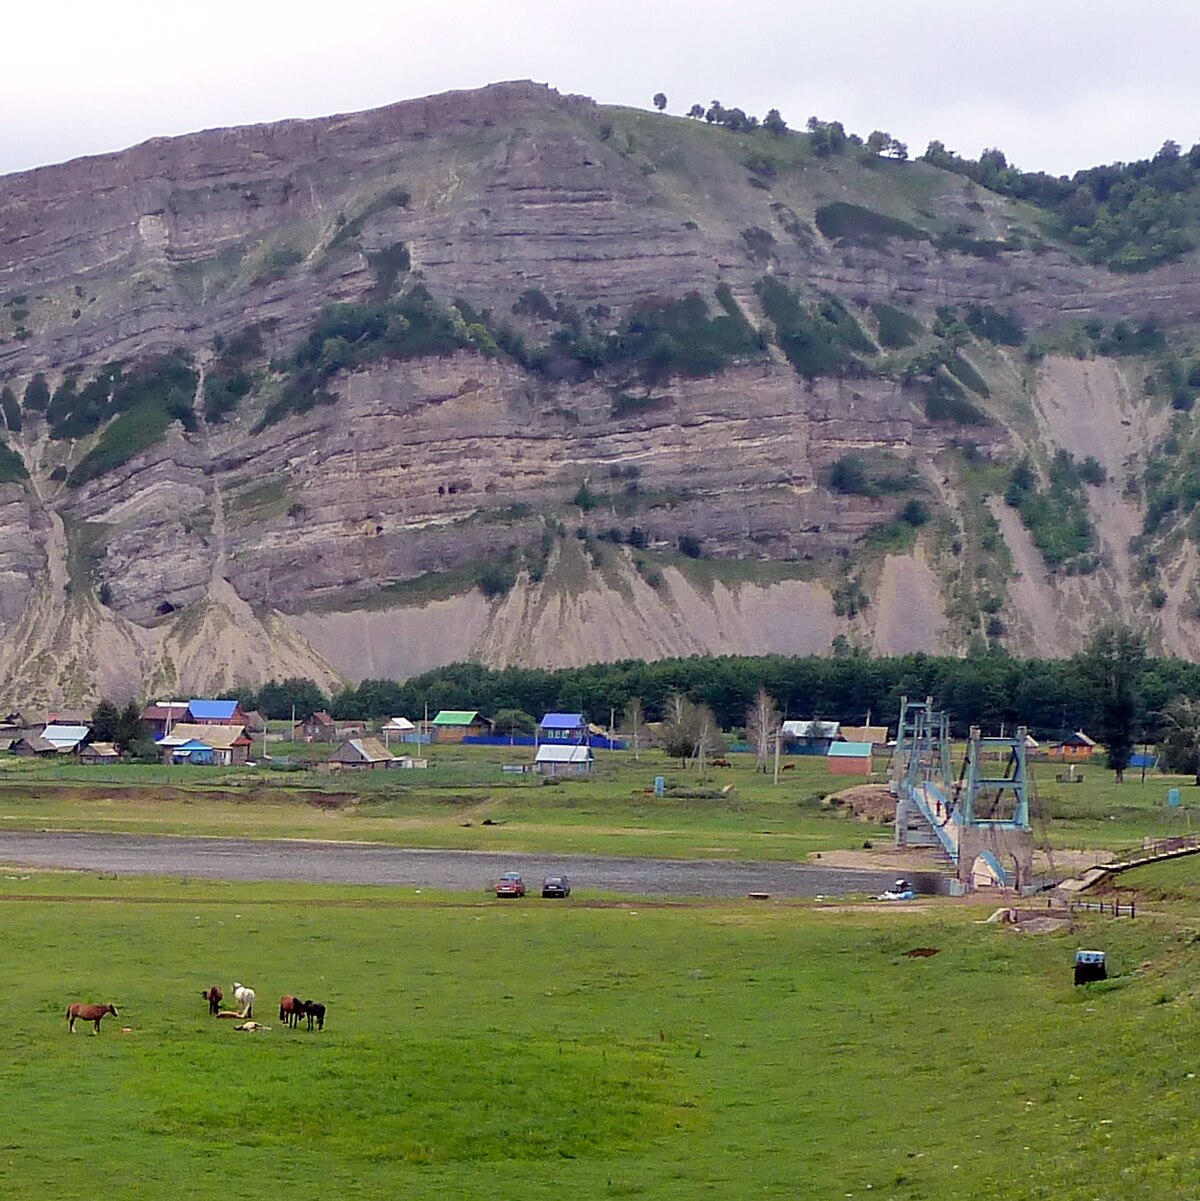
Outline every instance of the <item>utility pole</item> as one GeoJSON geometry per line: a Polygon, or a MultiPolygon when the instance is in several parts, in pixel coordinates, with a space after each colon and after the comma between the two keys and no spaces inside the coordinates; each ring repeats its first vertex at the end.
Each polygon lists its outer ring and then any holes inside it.
{"type": "Polygon", "coordinates": [[[774,777],[773,782],[776,786],[779,782],[780,768],[781,726],[776,729],[774,736],[774,777]]]}

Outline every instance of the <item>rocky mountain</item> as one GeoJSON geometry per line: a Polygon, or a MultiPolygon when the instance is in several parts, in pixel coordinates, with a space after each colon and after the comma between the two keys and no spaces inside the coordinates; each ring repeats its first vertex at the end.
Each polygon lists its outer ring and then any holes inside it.
{"type": "Polygon", "coordinates": [[[1086,260],[1042,210],[927,162],[897,162],[857,146],[822,154],[813,137],[605,107],[531,83],[510,83],[347,116],[199,133],[0,179],[0,395],[6,428],[0,456],[0,678],[14,703],[84,703],[97,696],[201,691],[292,674],[333,681],[408,674],[457,659],[550,665],[692,653],[977,650],[993,641],[1020,653],[1069,654],[1106,613],[1138,619],[1162,649],[1192,655],[1200,646],[1200,600],[1187,480],[1173,467],[1191,446],[1188,355],[1200,297],[1194,253],[1148,271],[1124,274],[1086,260]]]}

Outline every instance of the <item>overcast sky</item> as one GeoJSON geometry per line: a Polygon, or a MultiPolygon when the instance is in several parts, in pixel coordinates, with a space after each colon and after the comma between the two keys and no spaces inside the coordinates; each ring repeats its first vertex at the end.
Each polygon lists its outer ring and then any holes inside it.
{"type": "Polygon", "coordinates": [[[5,5],[4,107],[0,119],[0,174],[128,146],[151,137],[220,126],[358,110],[408,98],[526,77],[603,101],[649,108],[655,91],[666,92],[671,113],[714,99],[759,115],[776,106],[793,127],[815,114],[864,134],[882,127],[920,153],[931,137],[972,158],[985,146],[999,146],[1019,167],[1063,173],[1101,162],[1150,156],[1169,137],[1188,147],[1200,138],[1200,5],[1193,0],[846,0],[745,6],[725,0],[389,0],[60,0],[5,5]]]}

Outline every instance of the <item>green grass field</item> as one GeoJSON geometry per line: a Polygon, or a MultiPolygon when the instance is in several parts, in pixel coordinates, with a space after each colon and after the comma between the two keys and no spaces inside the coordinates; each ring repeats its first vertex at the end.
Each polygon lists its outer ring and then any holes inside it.
{"type": "MultiPolygon", "coordinates": [[[[711,771],[706,781],[658,753],[599,752],[594,779],[547,786],[537,777],[504,775],[502,765],[530,762],[530,748],[435,747],[430,770],[335,775],[240,768],[129,766],[94,768],[0,757],[0,829],[52,828],[259,837],[308,837],[376,841],[413,846],[517,852],[791,860],[819,851],[888,844],[889,828],[850,819],[843,808],[821,804],[824,796],[859,781],[830,774],[823,758],[795,756],[778,786],[754,770],[752,755],[733,755],[733,769],[711,771]],[[647,794],[660,773],[673,788],[662,800],[647,794]]],[[[1185,802],[1200,795],[1186,777],[1134,776],[1118,787],[1104,767],[1087,766],[1083,784],[1056,784],[1059,767],[1036,764],[1041,817],[1036,822],[1038,839],[1055,847],[1117,851],[1138,845],[1143,838],[1184,832],[1190,824],[1189,811],[1166,807],[1167,788],[1181,785],[1185,802]]]]}
{"type": "Polygon", "coordinates": [[[950,903],[916,910],[792,905],[522,905],[374,890],[135,881],[9,872],[0,882],[7,988],[0,1080],[0,1192],[34,1198],[276,1196],[291,1188],[348,1198],[595,1197],[1155,1198],[1193,1196],[1200,1155],[1195,1143],[1198,943],[1179,922],[1097,920],[1074,934],[1027,936],[977,922],[987,909],[950,903]],[[237,978],[254,985],[269,1033],[248,1036],[208,1017],[200,989],[237,978]],[[274,1018],[278,995],[296,990],[329,1003],[325,1033],[286,1032],[274,1018]],[[1082,990],[1070,986],[1075,946],[1104,946],[1116,978],[1082,990]],[[100,1037],[67,1034],[63,1011],[72,999],[115,1001],[100,1037]],[[932,959],[907,959],[907,949],[940,947],[932,959]]]}

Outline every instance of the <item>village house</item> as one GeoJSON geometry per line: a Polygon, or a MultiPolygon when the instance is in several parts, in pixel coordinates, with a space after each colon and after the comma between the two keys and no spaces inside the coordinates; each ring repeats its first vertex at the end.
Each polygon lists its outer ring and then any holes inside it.
{"type": "Polygon", "coordinates": [[[887,746],[888,740],[888,727],[872,725],[854,726],[842,725],[840,729],[840,736],[848,742],[865,742],[877,747],[887,746]]]}
{"type": "Polygon", "coordinates": [[[576,713],[549,713],[544,716],[539,724],[537,735],[537,743],[550,743],[584,745],[590,744],[590,729],[582,714],[576,713]]]}
{"type": "Polygon", "coordinates": [[[402,741],[407,740],[416,734],[416,725],[406,717],[400,716],[393,716],[385,724],[380,727],[380,733],[389,739],[396,738],[402,741]]]}
{"type": "Polygon", "coordinates": [[[292,731],[293,740],[299,742],[331,742],[335,740],[338,725],[326,711],[317,711],[301,721],[296,723],[292,731]]]}
{"type": "Polygon", "coordinates": [[[833,774],[861,776],[869,776],[873,770],[872,753],[872,744],[868,742],[837,741],[831,744],[826,754],[826,760],[829,771],[833,774]]]}
{"type": "Polygon", "coordinates": [[[69,754],[77,752],[80,748],[91,736],[91,729],[86,725],[68,725],[55,722],[48,724],[43,728],[42,737],[54,745],[57,752],[61,754],[69,754]]]}
{"type": "Polygon", "coordinates": [[[391,768],[396,761],[394,757],[377,738],[369,737],[347,739],[327,761],[331,770],[370,770],[391,768]]]}
{"type": "Polygon", "coordinates": [[[178,723],[172,729],[171,734],[157,741],[165,764],[183,761],[194,763],[211,763],[218,766],[234,766],[248,763],[252,743],[243,726],[213,725],[194,723],[178,723]],[[204,754],[206,748],[211,754],[211,759],[204,754]]]}
{"type": "Polygon", "coordinates": [[[247,717],[236,700],[219,700],[193,699],[188,702],[187,711],[187,721],[192,724],[234,726],[244,729],[247,724],[247,717]]]}
{"type": "Polygon", "coordinates": [[[538,746],[534,762],[534,769],[537,774],[548,776],[564,776],[569,775],[580,776],[590,774],[594,760],[594,754],[588,745],[570,745],[543,743],[538,746]]]}
{"type": "Polygon", "coordinates": [[[476,711],[442,710],[431,721],[431,732],[437,743],[461,743],[466,737],[488,736],[492,732],[493,722],[476,711]]]}
{"type": "Polygon", "coordinates": [[[782,745],[786,753],[804,755],[826,755],[834,741],[840,737],[840,725],[834,721],[810,720],[787,720],[781,724],[782,745]]]}
{"type": "Polygon", "coordinates": [[[107,766],[118,763],[120,759],[120,755],[113,743],[99,742],[87,744],[79,753],[79,762],[84,765],[107,766]]]}
{"type": "Polygon", "coordinates": [[[1076,731],[1052,747],[1049,752],[1049,757],[1066,761],[1081,761],[1091,759],[1097,747],[1097,743],[1082,731],[1076,731]]]}
{"type": "Polygon", "coordinates": [[[58,751],[55,745],[44,738],[38,733],[29,732],[13,740],[9,749],[12,754],[23,757],[32,757],[49,758],[57,756],[58,751]]]}
{"type": "Polygon", "coordinates": [[[188,701],[159,700],[149,706],[141,713],[141,721],[145,723],[149,729],[151,737],[156,741],[164,737],[176,723],[187,720],[188,701]]]}

